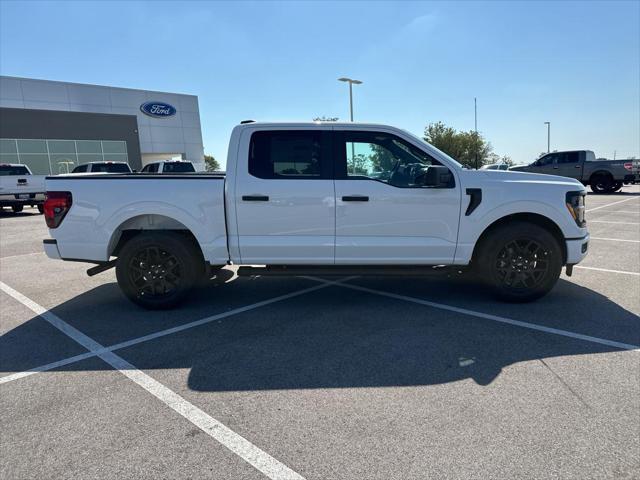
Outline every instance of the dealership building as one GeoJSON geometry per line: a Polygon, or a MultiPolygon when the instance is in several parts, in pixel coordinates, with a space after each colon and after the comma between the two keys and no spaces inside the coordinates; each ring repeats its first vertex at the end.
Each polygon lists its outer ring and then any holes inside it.
{"type": "Polygon", "coordinates": [[[204,170],[204,154],[197,96],[173,93],[12,77],[0,76],[0,163],[20,163],[28,165],[34,174],[52,174],[67,173],[79,164],[96,161],[125,161],[135,170],[139,170],[149,162],[179,158],[193,162],[197,170],[204,170]]]}

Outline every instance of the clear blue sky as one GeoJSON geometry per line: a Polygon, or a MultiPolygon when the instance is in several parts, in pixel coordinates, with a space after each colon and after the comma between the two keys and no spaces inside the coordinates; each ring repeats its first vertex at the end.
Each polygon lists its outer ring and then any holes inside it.
{"type": "Polygon", "coordinates": [[[354,89],[355,120],[390,123],[420,135],[427,123],[440,120],[458,129],[473,129],[473,98],[478,97],[478,127],[499,154],[508,154],[518,162],[529,162],[546,148],[546,120],[551,122],[552,149],[592,148],[598,156],[640,156],[640,2],[391,2],[286,2],[282,3],[216,2],[0,2],[0,73],[9,75],[197,94],[199,98],[205,150],[225,163],[228,134],[241,119],[276,120],[307,120],[323,115],[348,120],[348,86],[335,80],[342,75],[365,81],[354,89]]]}

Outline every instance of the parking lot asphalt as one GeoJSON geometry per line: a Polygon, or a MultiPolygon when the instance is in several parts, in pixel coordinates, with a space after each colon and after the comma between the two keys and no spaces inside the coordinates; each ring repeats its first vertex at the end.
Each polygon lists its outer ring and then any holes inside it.
{"type": "Polygon", "coordinates": [[[28,208],[23,215],[3,214],[0,219],[0,478],[160,478],[271,479],[577,478],[640,478],[640,186],[632,186],[615,195],[587,195],[587,217],[591,238],[588,257],[568,278],[564,273],[553,292],[526,306],[496,302],[467,276],[441,276],[430,278],[238,278],[230,267],[201,288],[179,310],[147,312],[126,301],[119,291],[113,270],[89,278],[86,264],[49,260],[42,252],[41,240],[48,235],[42,216],[28,208]]]}

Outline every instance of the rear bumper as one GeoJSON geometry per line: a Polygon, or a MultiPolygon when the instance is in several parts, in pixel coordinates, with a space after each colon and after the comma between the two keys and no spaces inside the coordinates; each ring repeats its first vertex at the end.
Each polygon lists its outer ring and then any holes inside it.
{"type": "Polygon", "coordinates": [[[54,259],[61,259],[60,253],[58,249],[57,242],[55,239],[43,239],[43,247],[46,254],[49,258],[54,259]]]}
{"type": "Polygon", "coordinates": [[[623,183],[627,184],[632,183],[632,184],[639,183],[640,183],[640,174],[628,174],[624,176],[623,183]]]}
{"type": "Polygon", "coordinates": [[[567,255],[566,264],[568,265],[574,265],[580,263],[586,256],[588,252],[588,246],[590,237],[588,233],[585,237],[578,239],[566,239],[566,246],[567,255]]]}
{"type": "Polygon", "coordinates": [[[0,206],[28,205],[33,205],[42,204],[45,199],[45,193],[24,193],[22,194],[18,193],[16,194],[6,194],[0,195],[0,206]]]}

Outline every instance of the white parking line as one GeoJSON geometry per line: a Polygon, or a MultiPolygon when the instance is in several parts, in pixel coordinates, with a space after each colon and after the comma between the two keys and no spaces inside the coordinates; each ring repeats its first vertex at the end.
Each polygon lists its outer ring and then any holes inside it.
{"type": "Polygon", "coordinates": [[[588,223],[596,223],[613,224],[632,225],[640,225],[640,223],[638,222],[629,222],[613,221],[593,220],[588,220],[588,223]]]}
{"type": "MultiPolygon", "coordinates": [[[[0,378],[0,384],[8,383],[12,381],[27,377],[34,374],[44,372],[96,356],[101,353],[114,351],[135,345],[203,325],[280,301],[292,298],[336,284],[347,281],[356,277],[348,277],[334,281],[328,281],[324,284],[311,287],[258,302],[204,318],[184,324],[118,343],[101,349],[70,357],[54,362],[36,367],[26,371],[18,372],[0,378]]],[[[0,289],[4,291],[4,288],[12,288],[0,281],[0,289]]]]}
{"type": "Polygon", "coordinates": [[[625,242],[636,243],[640,243],[640,240],[621,239],[613,238],[595,237],[591,236],[590,239],[591,240],[611,241],[625,242]]]}
{"type": "Polygon", "coordinates": [[[18,301],[75,341],[92,352],[138,385],[143,388],[204,432],[268,477],[275,480],[304,480],[303,477],[256,446],[170,389],[137,368],[133,365],[114,353],[106,350],[104,346],[87,336],[54,314],[4,283],[0,281],[0,289],[18,301]]]}
{"type": "MultiPolygon", "coordinates": [[[[484,319],[529,329],[603,345],[630,351],[640,352],[640,346],[591,336],[517,320],[485,313],[438,303],[407,296],[368,288],[346,283],[341,283],[336,285],[342,288],[346,288],[413,303],[484,319]]],[[[312,277],[306,277],[315,279],[317,281],[325,281],[312,277]]]]}
{"type": "Polygon", "coordinates": [[[575,265],[574,268],[576,269],[580,269],[598,271],[610,273],[624,274],[629,275],[636,276],[640,276],[640,273],[637,272],[625,271],[609,269],[593,267],[583,266],[579,265],[575,265]]]}
{"type": "Polygon", "coordinates": [[[614,202],[604,205],[590,209],[585,210],[586,213],[591,212],[615,205],[639,198],[640,198],[640,197],[634,196],[634,197],[614,202]]]}

